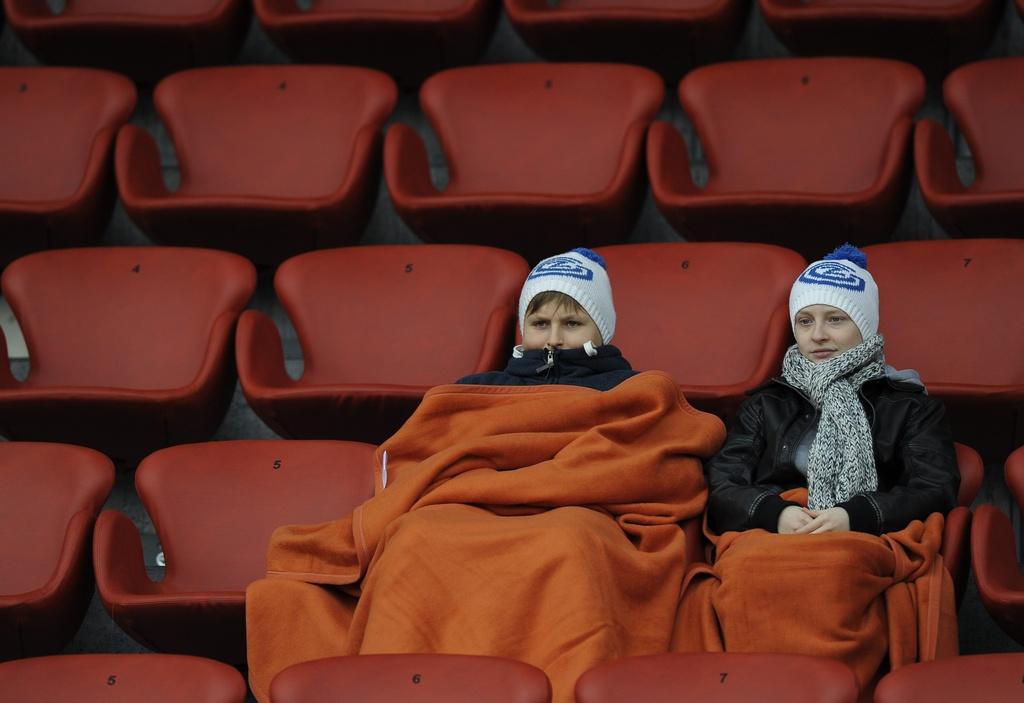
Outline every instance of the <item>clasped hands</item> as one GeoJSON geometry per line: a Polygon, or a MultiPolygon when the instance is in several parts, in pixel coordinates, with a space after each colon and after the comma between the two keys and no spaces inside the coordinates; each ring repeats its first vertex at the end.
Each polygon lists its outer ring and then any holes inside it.
{"type": "Polygon", "coordinates": [[[816,534],[830,532],[842,532],[850,530],[849,514],[844,508],[834,507],[823,510],[812,510],[804,507],[794,506],[788,506],[782,512],[779,517],[777,530],[779,534],[816,534]]]}

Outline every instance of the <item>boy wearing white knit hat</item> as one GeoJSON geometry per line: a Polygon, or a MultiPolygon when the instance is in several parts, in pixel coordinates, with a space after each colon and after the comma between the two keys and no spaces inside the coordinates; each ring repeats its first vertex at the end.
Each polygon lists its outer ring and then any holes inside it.
{"type": "Polygon", "coordinates": [[[592,249],[578,248],[543,260],[530,272],[521,291],[518,317],[522,343],[514,348],[512,358],[504,371],[476,374],[460,379],[458,383],[493,385],[532,385],[556,383],[580,385],[606,391],[636,373],[615,347],[609,344],[614,336],[616,317],[610,282],[603,258],[592,249]]]}

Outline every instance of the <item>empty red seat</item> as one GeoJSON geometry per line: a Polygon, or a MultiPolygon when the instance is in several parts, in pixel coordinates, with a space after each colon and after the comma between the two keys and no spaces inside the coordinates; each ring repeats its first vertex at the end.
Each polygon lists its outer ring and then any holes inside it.
{"type": "Polygon", "coordinates": [[[922,195],[930,211],[948,233],[954,236],[1024,237],[1024,132],[1021,128],[1019,116],[1024,109],[1024,92],[1018,89],[1024,79],[1024,58],[1004,58],[979,62],[961,67],[949,75],[943,86],[945,102],[969,146],[974,159],[975,177],[971,185],[964,185],[958,177],[955,148],[943,125],[928,119],[918,121],[915,132],[914,149],[916,169],[922,195]]]}
{"type": "Polygon", "coordinates": [[[1021,700],[1022,674],[1024,670],[1024,653],[996,653],[953,657],[906,666],[883,677],[875,690],[874,703],[905,703],[911,701],[928,701],[932,703],[960,703],[973,700],[989,703],[1015,703],[1021,700]]]}
{"type": "Polygon", "coordinates": [[[788,317],[788,300],[791,283],[807,265],[801,256],[790,250],[769,245],[740,243],[646,243],[605,247],[598,250],[608,264],[618,315],[615,342],[636,370],[665,370],[673,375],[690,403],[703,410],[729,417],[744,399],[746,392],[779,373],[784,350],[793,342],[788,317]]]}
{"type": "Polygon", "coordinates": [[[305,63],[339,63],[365,66],[388,72],[404,85],[415,85],[433,73],[453,66],[475,63],[489,40],[498,12],[498,0],[313,0],[304,3],[299,0],[253,0],[257,18],[271,40],[295,61],[305,63]]]}
{"type": "Polygon", "coordinates": [[[913,118],[924,97],[925,83],[919,71],[907,64],[880,59],[826,58],[818,59],[764,59],[711,65],[691,72],[679,84],[679,96],[703,146],[709,174],[705,187],[698,187],[691,178],[687,148],[682,137],[669,122],[654,122],[648,134],[647,160],[653,194],[661,212],[687,239],[757,241],[780,244],[796,249],[812,260],[846,240],[863,243],[887,240],[904,207],[909,177],[908,147],[913,118]]]}
{"type": "Polygon", "coordinates": [[[870,269],[882,292],[880,318],[887,362],[898,368],[914,368],[920,373],[929,393],[944,400],[955,439],[976,448],[987,462],[1002,461],[1013,448],[1022,444],[1020,416],[1024,405],[1024,326],[1006,320],[1006,302],[1024,299],[1024,240],[975,239],[895,242],[866,248],[870,269]],[[993,340],[993,330],[998,330],[998,338],[993,340]]]}
{"type": "Polygon", "coordinates": [[[576,685],[576,703],[618,703],[622,701],[644,701],[648,703],[667,703],[684,700],[695,703],[746,703],[751,700],[772,703],[853,703],[857,700],[858,688],[853,672],[842,663],[830,659],[794,654],[716,652],[710,653],[665,654],[621,658],[598,665],[582,675],[576,685]]]}
{"type": "Polygon", "coordinates": [[[171,72],[199,65],[229,63],[239,48],[248,27],[247,4],[242,0],[75,0],[61,3],[63,10],[55,14],[46,0],[4,0],[8,21],[20,40],[44,63],[92,66],[116,70],[140,81],[153,81],[171,72]]]}
{"type": "MultiPolygon", "coordinates": [[[[992,617],[1006,633],[1024,645],[1024,576],[1018,561],[1019,547],[1011,520],[995,505],[987,504],[979,506],[975,514],[971,550],[976,582],[981,600],[992,617]]],[[[1004,475],[1011,497],[1019,509],[1024,510],[1024,446],[1011,453],[1005,463],[1004,475]]]]}
{"type": "Polygon", "coordinates": [[[547,0],[504,0],[505,11],[513,27],[529,46],[549,59],[603,61],[640,64],[658,71],[668,80],[677,81],[684,71],[696,64],[723,60],[728,57],[742,30],[747,10],[745,0],[562,0],[555,4],[547,0]]]}
{"type": "Polygon", "coordinates": [[[522,258],[510,252],[482,247],[447,245],[395,245],[337,249],[300,255],[280,265],[274,281],[279,299],[296,328],[304,359],[303,375],[295,381],[285,371],[280,336],[272,320],[260,311],[246,311],[239,321],[235,356],[242,388],[252,408],[274,430],[285,437],[355,439],[378,443],[392,434],[410,416],[428,389],[476,372],[502,368],[510,355],[519,291],[529,270],[522,258]]]}
{"type": "Polygon", "coordinates": [[[123,76],[91,69],[34,67],[0,67],[0,188],[0,267],[25,253],[51,247],[83,245],[94,242],[103,234],[116,194],[111,171],[113,142],[117,131],[131,116],[137,99],[134,85],[123,76]]]}
{"type": "Polygon", "coordinates": [[[238,671],[222,663],[194,657],[157,654],[79,654],[34,658],[0,664],[0,687],[6,700],[22,703],[51,703],[55,701],[74,701],[78,703],[137,703],[142,700],[151,703],[244,703],[248,691],[244,679],[238,671]]]}
{"type": "Polygon", "coordinates": [[[980,54],[986,48],[1001,17],[1003,4],[1000,0],[821,0],[758,0],[765,21],[788,48],[796,52],[808,54],[885,56],[913,61],[930,73],[937,74],[980,54]]]}
{"type": "MultiPolygon", "coordinates": [[[[114,483],[114,471],[109,459],[90,449],[60,444],[0,442],[0,577],[0,660],[59,652],[78,630],[93,592],[89,546],[94,520],[114,483]]],[[[3,684],[4,676],[0,673],[0,698],[10,699],[10,689],[3,684]]]]}
{"type": "Polygon", "coordinates": [[[420,89],[420,104],[440,140],[450,177],[443,191],[433,186],[425,146],[414,129],[398,122],[388,129],[384,149],[385,177],[395,209],[410,228],[427,241],[485,244],[513,249],[532,261],[579,246],[595,246],[621,241],[630,233],[643,194],[642,149],[645,129],[661,105],[664,91],[661,79],[652,71],[634,66],[603,64],[531,64],[481,66],[449,70],[433,76],[420,89]]]}
{"type": "Polygon", "coordinates": [[[333,703],[341,699],[371,703],[402,701],[421,703],[474,703],[481,701],[500,703],[546,703],[551,700],[551,684],[543,671],[526,663],[497,657],[445,654],[381,654],[328,658],[301,663],[284,670],[274,678],[269,692],[274,703],[333,703]]]}
{"type": "Polygon", "coordinates": [[[24,334],[32,369],[22,383],[11,375],[5,353],[0,359],[0,432],[12,439],[60,441],[95,447],[120,463],[131,464],[158,447],[210,437],[219,425],[234,392],[235,376],[230,360],[232,334],[238,316],[254,291],[257,276],[251,264],[237,255],[209,250],[150,247],[115,247],[111,248],[65,249],[32,254],[11,263],[3,273],[2,287],[24,334]]]}
{"type": "Polygon", "coordinates": [[[181,185],[173,192],[164,185],[156,142],[144,129],[131,124],[122,129],[117,140],[116,165],[119,190],[126,211],[142,230],[161,243],[222,248],[244,254],[258,264],[275,264],[299,252],[357,242],[372,209],[378,182],[380,126],[394,108],[397,92],[393,82],[381,73],[361,68],[281,65],[208,68],[177,73],[160,82],[154,93],[154,103],[173,140],[181,171],[181,185]]]}
{"type": "Polygon", "coordinates": [[[266,440],[238,440],[172,447],[152,454],[141,463],[136,474],[136,489],[154,524],[167,564],[162,581],[151,582],[144,567],[139,531],[124,513],[106,509],[97,520],[94,541],[96,579],[101,599],[114,621],[136,640],[153,650],[206,656],[240,666],[246,661],[244,603],[247,584],[265,576],[267,544],[272,531],[282,524],[327,522],[350,512],[373,494],[373,446],[355,443],[266,440]]]}

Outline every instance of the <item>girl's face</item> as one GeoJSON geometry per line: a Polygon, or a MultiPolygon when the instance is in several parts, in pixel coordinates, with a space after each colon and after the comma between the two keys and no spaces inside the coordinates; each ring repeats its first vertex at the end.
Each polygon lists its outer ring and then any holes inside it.
{"type": "Polygon", "coordinates": [[[554,301],[550,301],[525,317],[524,324],[523,344],[526,350],[547,348],[556,349],[572,349],[582,347],[588,340],[596,346],[601,346],[604,341],[596,324],[586,311],[581,308],[576,312],[554,301]]]}
{"type": "Polygon", "coordinates": [[[860,330],[845,311],[827,305],[815,304],[801,309],[796,315],[794,321],[794,333],[800,353],[813,363],[819,363],[839,354],[861,343],[863,339],[860,330]]]}

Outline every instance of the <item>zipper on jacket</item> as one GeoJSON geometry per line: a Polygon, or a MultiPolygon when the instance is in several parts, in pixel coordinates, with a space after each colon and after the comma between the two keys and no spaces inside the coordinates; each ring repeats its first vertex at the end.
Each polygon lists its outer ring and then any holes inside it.
{"type": "Polygon", "coordinates": [[[535,373],[539,374],[543,372],[548,371],[554,366],[554,359],[555,349],[547,349],[547,356],[546,363],[540,366],[535,369],[535,373]]]}

